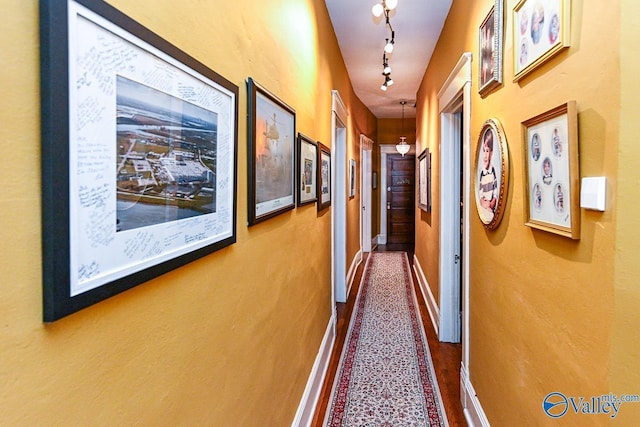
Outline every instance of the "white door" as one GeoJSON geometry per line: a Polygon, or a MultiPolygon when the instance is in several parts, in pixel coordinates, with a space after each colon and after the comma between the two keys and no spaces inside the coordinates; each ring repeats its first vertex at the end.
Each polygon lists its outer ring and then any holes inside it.
{"type": "MultiPolygon", "coordinates": [[[[332,93],[332,145],[331,149],[332,161],[332,272],[332,285],[333,301],[345,303],[347,299],[346,278],[346,210],[347,196],[346,191],[348,166],[346,157],[347,133],[346,123],[348,114],[338,92],[335,89],[332,93]]],[[[332,304],[334,311],[336,304],[332,304]]]]}
{"type": "Polygon", "coordinates": [[[361,188],[361,248],[362,252],[371,252],[372,244],[372,185],[372,153],[373,141],[363,135],[361,135],[361,188]]]}

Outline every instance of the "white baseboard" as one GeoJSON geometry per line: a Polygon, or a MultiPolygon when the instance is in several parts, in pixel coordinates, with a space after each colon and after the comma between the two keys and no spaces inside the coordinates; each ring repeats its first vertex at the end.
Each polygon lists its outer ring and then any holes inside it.
{"type": "Polygon", "coordinates": [[[387,242],[387,235],[385,234],[379,234],[378,237],[378,244],[383,245],[385,245],[387,242]]]}
{"type": "Polygon", "coordinates": [[[353,259],[350,267],[348,271],[346,279],[347,287],[347,300],[350,293],[358,266],[360,265],[363,259],[363,254],[361,249],[356,254],[353,259]]]}
{"type": "Polygon", "coordinates": [[[335,339],[335,317],[332,316],[327,327],[318,353],[316,358],[301,400],[291,427],[309,427],[312,422],[323,385],[330,360],[335,339]]]}
{"type": "Polygon", "coordinates": [[[485,414],[473,387],[470,380],[467,370],[462,363],[460,372],[461,390],[461,401],[465,418],[469,427],[490,427],[490,424],[485,414]]]}
{"type": "Polygon", "coordinates": [[[379,239],[379,236],[375,236],[372,240],[371,246],[371,250],[372,252],[377,248],[379,239]]]}
{"type": "Polygon", "coordinates": [[[422,269],[419,261],[414,253],[413,264],[414,271],[418,280],[421,291],[427,306],[428,311],[435,331],[437,336],[439,335],[439,308],[431,291],[430,287],[422,269]]]}

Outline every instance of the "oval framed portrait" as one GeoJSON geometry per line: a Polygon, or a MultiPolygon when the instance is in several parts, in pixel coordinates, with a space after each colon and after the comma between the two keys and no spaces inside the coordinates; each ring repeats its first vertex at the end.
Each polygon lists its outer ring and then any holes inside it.
{"type": "Polygon", "coordinates": [[[485,228],[492,230],[497,228],[503,216],[506,204],[509,174],[509,162],[507,140],[502,126],[498,119],[490,118],[484,122],[479,135],[476,151],[476,164],[474,188],[476,204],[479,217],[485,228]]]}

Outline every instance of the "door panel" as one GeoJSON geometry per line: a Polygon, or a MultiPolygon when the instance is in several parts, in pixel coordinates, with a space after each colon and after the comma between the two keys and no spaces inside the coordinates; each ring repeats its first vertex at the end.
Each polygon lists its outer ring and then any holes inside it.
{"type": "Polygon", "coordinates": [[[414,244],[415,222],[415,155],[407,155],[403,156],[393,154],[387,156],[387,245],[400,244],[414,244]]]}

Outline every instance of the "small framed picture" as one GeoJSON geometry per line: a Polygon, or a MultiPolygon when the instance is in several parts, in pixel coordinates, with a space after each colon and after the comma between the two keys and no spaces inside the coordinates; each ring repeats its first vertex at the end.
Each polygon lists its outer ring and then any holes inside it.
{"type": "Polygon", "coordinates": [[[418,156],[418,184],[419,182],[418,191],[418,202],[419,208],[427,212],[431,211],[430,171],[431,167],[430,165],[431,157],[428,147],[418,156]]]}
{"type": "Polygon", "coordinates": [[[318,141],[318,180],[317,178],[318,186],[318,201],[317,205],[318,211],[323,210],[331,205],[331,154],[330,149],[318,141]]]}
{"type": "Polygon", "coordinates": [[[248,225],[253,225],[283,213],[295,207],[294,175],[295,143],[295,111],[285,103],[249,77],[247,82],[248,92],[248,225]]]}
{"type": "Polygon", "coordinates": [[[378,175],[377,171],[373,171],[372,174],[372,189],[375,190],[377,189],[378,181],[378,175]]]}
{"type": "Polygon", "coordinates": [[[497,228],[504,214],[507,198],[509,175],[509,159],[507,141],[503,128],[498,119],[492,118],[485,121],[481,129],[478,141],[476,156],[475,195],[477,210],[481,221],[486,228],[490,230],[497,228]]]}
{"type": "Polygon", "coordinates": [[[536,116],[522,123],[522,137],[526,155],[525,167],[525,222],[528,226],[575,239],[580,239],[579,180],[577,108],[575,101],[570,101],[536,116]]]}
{"type": "Polygon", "coordinates": [[[298,144],[297,151],[298,155],[297,168],[297,174],[298,180],[297,184],[298,192],[297,205],[300,206],[316,202],[317,198],[317,183],[318,147],[316,142],[298,132],[298,144]]]}
{"type": "Polygon", "coordinates": [[[351,198],[355,197],[356,192],[357,170],[356,166],[356,162],[354,159],[350,159],[349,178],[349,198],[351,198]]]}
{"type": "Polygon", "coordinates": [[[479,29],[479,93],[483,97],[500,85],[502,82],[502,72],[503,58],[502,54],[503,34],[503,19],[502,6],[503,0],[495,0],[494,4],[482,23],[479,29]]]}
{"type": "Polygon", "coordinates": [[[570,45],[570,0],[520,0],[513,10],[513,44],[514,82],[519,80],[523,77],[570,45]]]}

